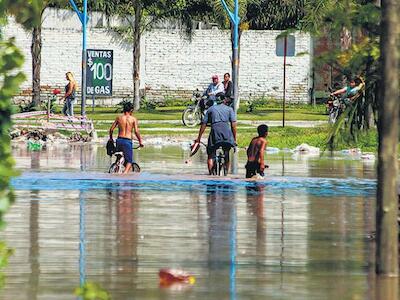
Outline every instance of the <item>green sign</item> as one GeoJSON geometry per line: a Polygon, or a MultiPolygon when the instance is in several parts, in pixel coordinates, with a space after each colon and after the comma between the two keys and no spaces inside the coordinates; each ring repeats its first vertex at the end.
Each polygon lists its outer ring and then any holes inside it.
{"type": "Polygon", "coordinates": [[[87,49],[87,74],[86,78],[87,82],[86,93],[87,95],[104,96],[112,96],[112,88],[113,66],[113,50],[101,50],[87,49]]]}

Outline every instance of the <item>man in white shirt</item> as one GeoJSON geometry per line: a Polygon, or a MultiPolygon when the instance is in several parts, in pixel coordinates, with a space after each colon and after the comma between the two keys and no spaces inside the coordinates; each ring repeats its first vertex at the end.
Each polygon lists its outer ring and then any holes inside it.
{"type": "Polygon", "coordinates": [[[215,102],[218,96],[222,94],[224,94],[225,91],[223,83],[220,82],[219,79],[218,75],[213,75],[212,78],[212,82],[208,87],[206,91],[204,92],[204,96],[208,96],[208,99],[213,101],[215,102]]]}

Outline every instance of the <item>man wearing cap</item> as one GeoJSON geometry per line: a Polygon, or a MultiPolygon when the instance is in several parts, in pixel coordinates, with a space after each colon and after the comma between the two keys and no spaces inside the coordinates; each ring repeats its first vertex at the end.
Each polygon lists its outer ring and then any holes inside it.
{"type": "Polygon", "coordinates": [[[208,87],[206,91],[205,91],[203,95],[208,97],[209,100],[216,101],[218,96],[224,94],[225,88],[224,90],[224,86],[220,81],[219,83],[219,79],[218,75],[213,75],[212,78],[212,82],[208,87]]]}
{"type": "Polygon", "coordinates": [[[221,147],[224,151],[225,157],[225,165],[228,170],[229,168],[229,152],[231,148],[236,146],[236,114],[230,106],[230,98],[225,98],[223,101],[219,100],[219,104],[210,107],[207,111],[202,121],[198,136],[194,143],[199,144],[202,136],[206,128],[207,124],[211,124],[211,131],[209,135],[207,149],[208,159],[207,163],[209,172],[211,176],[214,162],[213,160],[216,155],[217,149],[221,147]]]}

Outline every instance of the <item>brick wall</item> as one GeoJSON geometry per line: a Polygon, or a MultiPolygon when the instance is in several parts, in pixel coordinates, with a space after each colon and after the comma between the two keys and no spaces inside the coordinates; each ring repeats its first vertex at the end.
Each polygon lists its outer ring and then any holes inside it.
{"type": "MultiPolygon", "coordinates": [[[[142,41],[142,53],[141,86],[149,99],[162,101],[166,98],[188,98],[195,89],[203,89],[208,85],[212,74],[218,74],[222,77],[225,72],[230,72],[230,59],[231,53],[230,32],[216,29],[196,30],[190,42],[178,30],[156,29],[145,34],[142,41]]],[[[80,84],[81,80],[81,43],[82,37],[79,20],[72,12],[52,9],[46,11],[42,31],[43,41],[41,83],[43,87],[43,97],[46,98],[54,88],[63,89],[66,82],[65,73],[71,70],[80,84]]],[[[241,36],[240,63],[240,95],[242,99],[263,96],[282,99],[283,89],[283,58],[275,55],[276,37],[282,32],[278,31],[245,31],[241,36]]],[[[132,47],[113,32],[104,28],[105,18],[100,14],[93,14],[90,19],[88,35],[88,48],[114,50],[113,99],[102,98],[96,99],[96,103],[103,105],[113,105],[127,97],[132,97],[132,47]]],[[[310,84],[310,42],[310,36],[306,34],[296,33],[296,56],[287,58],[287,101],[309,103],[308,91],[310,84]]],[[[8,24],[3,30],[6,36],[15,36],[18,45],[25,55],[26,59],[23,70],[27,76],[27,81],[23,84],[21,94],[14,98],[16,102],[29,98],[31,90],[31,58],[30,53],[31,35],[10,19],[8,24]]]]}

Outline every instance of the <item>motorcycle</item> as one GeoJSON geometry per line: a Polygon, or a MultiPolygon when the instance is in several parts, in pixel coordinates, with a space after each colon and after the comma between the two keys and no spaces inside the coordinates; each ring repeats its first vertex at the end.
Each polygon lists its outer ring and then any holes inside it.
{"type": "Polygon", "coordinates": [[[182,116],[182,121],[185,126],[190,127],[194,127],[200,124],[202,119],[203,119],[205,111],[206,111],[207,107],[206,105],[208,97],[206,96],[202,96],[197,89],[193,94],[192,99],[193,104],[191,104],[183,111],[182,116]]]}
{"type": "Polygon", "coordinates": [[[329,124],[334,124],[343,112],[345,108],[344,104],[339,97],[332,95],[328,98],[326,106],[328,114],[328,120],[329,124]]]}

